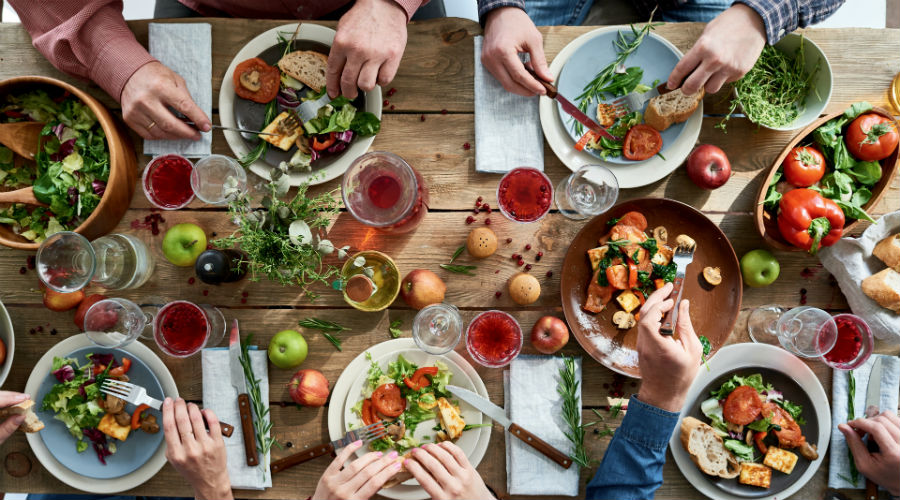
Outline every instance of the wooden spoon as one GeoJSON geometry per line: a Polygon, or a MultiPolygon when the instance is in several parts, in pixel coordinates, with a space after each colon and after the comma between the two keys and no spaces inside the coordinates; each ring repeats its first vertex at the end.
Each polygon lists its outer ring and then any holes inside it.
{"type": "Polygon", "coordinates": [[[11,191],[0,192],[0,203],[20,203],[45,207],[49,206],[48,205],[37,200],[33,191],[33,187],[29,186],[29,187],[19,189],[11,191]]]}
{"type": "Polygon", "coordinates": [[[0,144],[3,144],[14,152],[28,159],[34,159],[38,149],[40,138],[40,132],[44,127],[45,123],[27,121],[23,122],[6,123],[0,124],[0,144]]]}

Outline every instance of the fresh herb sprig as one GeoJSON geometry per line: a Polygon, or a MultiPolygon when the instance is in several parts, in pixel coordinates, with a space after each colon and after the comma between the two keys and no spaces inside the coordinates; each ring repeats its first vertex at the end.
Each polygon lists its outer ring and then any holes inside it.
{"type": "Polygon", "coordinates": [[[398,319],[391,322],[389,326],[389,333],[392,338],[398,338],[402,335],[403,331],[399,329],[402,324],[402,320],[398,319]]]}
{"type": "Polygon", "coordinates": [[[325,338],[331,342],[338,351],[342,351],[341,341],[332,334],[350,330],[350,329],[334,322],[319,319],[314,317],[310,317],[298,321],[298,326],[305,328],[319,330],[325,338]]]}
{"type": "Polygon", "coordinates": [[[578,393],[580,383],[577,378],[574,358],[562,356],[564,367],[559,370],[560,378],[557,389],[563,401],[562,413],[569,430],[563,432],[574,446],[574,450],[570,457],[574,462],[583,467],[590,467],[594,461],[588,456],[584,446],[585,425],[581,424],[581,400],[578,393]]]}
{"type": "MultiPolygon", "coordinates": [[[[253,334],[248,334],[240,343],[241,352],[240,361],[248,387],[248,394],[251,401],[251,408],[255,422],[256,437],[259,453],[266,457],[273,444],[278,445],[277,441],[271,436],[270,432],[273,425],[269,417],[269,409],[265,404],[267,396],[262,394],[260,386],[260,380],[254,374],[249,356],[249,347],[253,338],[253,334]]],[[[269,466],[266,459],[259,463],[263,472],[268,471],[269,466]]]]}
{"type": "Polygon", "coordinates": [[[709,339],[704,335],[700,335],[699,340],[702,347],[702,360],[704,364],[708,371],[712,371],[709,366],[707,357],[711,351],[711,343],[709,339]]]}
{"type": "Polygon", "coordinates": [[[458,247],[452,255],[449,261],[451,265],[462,253],[465,250],[466,246],[464,245],[459,247],[458,247]]]}
{"type": "MultiPolygon", "coordinates": [[[[848,370],[848,410],[847,421],[855,420],[855,402],[854,404],[856,387],[855,376],[853,370],[848,370]]],[[[855,487],[859,480],[859,473],[852,453],[848,450],[850,477],[849,483],[850,481],[855,487]]]]}
{"type": "Polygon", "coordinates": [[[476,270],[478,266],[470,265],[439,264],[439,266],[443,269],[454,273],[467,275],[472,276],[476,275],[470,271],[476,270]]]}
{"type": "Polygon", "coordinates": [[[610,407],[610,417],[614,419],[618,416],[622,409],[623,405],[622,401],[618,401],[618,402],[610,407]]]}

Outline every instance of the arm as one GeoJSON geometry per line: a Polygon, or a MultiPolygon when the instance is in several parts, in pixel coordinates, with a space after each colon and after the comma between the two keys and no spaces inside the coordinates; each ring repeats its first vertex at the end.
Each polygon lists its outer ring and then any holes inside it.
{"type": "Polygon", "coordinates": [[[477,0],[478,12],[478,17],[483,27],[487,16],[489,12],[502,7],[516,7],[525,11],[525,0],[477,0]]]}
{"type": "Polygon", "coordinates": [[[865,476],[888,491],[893,498],[900,497],[900,476],[896,473],[900,465],[900,417],[893,411],[884,411],[879,415],[869,418],[862,418],[838,425],[838,429],[843,433],[859,471],[865,476]],[[873,440],[878,444],[879,450],[871,453],[859,435],[868,433],[868,440],[873,440]]]}
{"type": "Polygon", "coordinates": [[[175,402],[170,398],[165,398],[162,409],[164,438],[166,443],[166,457],[175,469],[193,488],[195,498],[201,500],[231,500],[233,496],[226,466],[227,458],[219,421],[213,412],[207,409],[201,410],[193,403],[187,404],[179,397],[175,402]],[[207,432],[204,420],[209,427],[207,432]]]}
{"type": "Polygon", "coordinates": [[[766,36],[769,44],[775,44],[786,34],[792,32],[801,27],[805,27],[822,21],[831,15],[843,4],[845,0],[798,0],[788,1],[782,0],[778,1],[766,0],[740,0],[736,3],[745,5],[754,10],[761,18],[765,25],[766,36]]]}

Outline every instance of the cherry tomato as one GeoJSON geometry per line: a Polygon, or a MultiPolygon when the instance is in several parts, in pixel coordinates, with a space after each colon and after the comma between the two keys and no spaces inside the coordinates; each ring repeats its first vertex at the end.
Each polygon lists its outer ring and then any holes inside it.
{"type": "Polygon", "coordinates": [[[326,149],[334,144],[336,140],[335,134],[336,133],[332,132],[326,135],[314,135],[312,143],[312,148],[317,151],[321,151],[326,149]],[[320,137],[323,137],[322,141],[320,141],[320,137]]]}
{"type": "Polygon", "coordinates": [[[648,125],[644,124],[640,124],[632,127],[626,135],[623,147],[623,155],[627,160],[640,161],[645,160],[656,154],[661,150],[663,142],[659,132],[648,125]]]}
{"type": "Polygon", "coordinates": [[[729,394],[725,401],[723,408],[723,416],[726,421],[738,425],[746,425],[754,421],[762,411],[762,403],[760,399],[759,394],[753,387],[747,386],[739,386],[729,394]]]}
{"type": "Polygon", "coordinates": [[[867,113],[856,118],[849,126],[845,135],[846,146],[851,154],[858,159],[864,161],[876,161],[886,158],[897,148],[899,139],[896,122],[879,114],[867,113]]]}
{"type": "Polygon", "coordinates": [[[277,67],[269,66],[266,62],[259,58],[252,58],[241,62],[237,65],[233,74],[233,84],[236,94],[241,98],[250,100],[254,102],[265,104],[275,99],[280,87],[280,71],[277,67]],[[253,91],[243,86],[240,81],[241,75],[252,72],[257,71],[260,85],[260,90],[253,91]]]}
{"type": "Polygon", "coordinates": [[[785,181],[796,187],[807,187],[811,186],[817,182],[824,176],[826,168],[825,160],[822,154],[816,148],[805,146],[792,148],[782,165],[784,170],[785,181]]]}
{"type": "Polygon", "coordinates": [[[628,268],[623,264],[609,266],[606,270],[607,279],[611,287],[621,290],[624,290],[628,288],[628,268]]]}
{"type": "Polygon", "coordinates": [[[622,216],[616,224],[621,224],[624,226],[631,226],[636,228],[641,231],[645,231],[647,229],[648,225],[647,221],[645,217],[642,213],[635,211],[631,211],[622,216]]]}
{"type": "Polygon", "coordinates": [[[596,134],[592,131],[588,130],[575,144],[575,149],[579,151],[583,151],[587,144],[595,140],[596,134]]]}
{"type": "Polygon", "coordinates": [[[114,368],[110,370],[109,375],[113,377],[119,377],[127,373],[131,366],[132,362],[129,358],[122,357],[122,365],[118,367],[114,368]]]}
{"type": "Polygon", "coordinates": [[[406,399],[402,397],[400,389],[396,384],[385,384],[377,387],[371,398],[375,411],[389,417],[396,417],[402,414],[406,407],[406,399]]]}

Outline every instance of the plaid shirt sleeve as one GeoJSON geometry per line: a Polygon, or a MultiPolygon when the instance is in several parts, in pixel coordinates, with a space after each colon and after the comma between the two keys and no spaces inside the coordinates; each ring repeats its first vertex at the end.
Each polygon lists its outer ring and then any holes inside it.
{"type": "Polygon", "coordinates": [[[492,10],[502,7],[517,7],[525,10],[525,0],[477,0],[478,8],[478,14],[481,25],[484,25],[485,16],[492,10]]]}
{"type": "Polygon", "coordinates": [[[734,3],[741,3],[747,5],[758,13],[764,21],[769,44],[774,44],[787,34],[796,30],[822,21],[831,15],[843,4],[845,0],[739,0],[734,3]]]}

